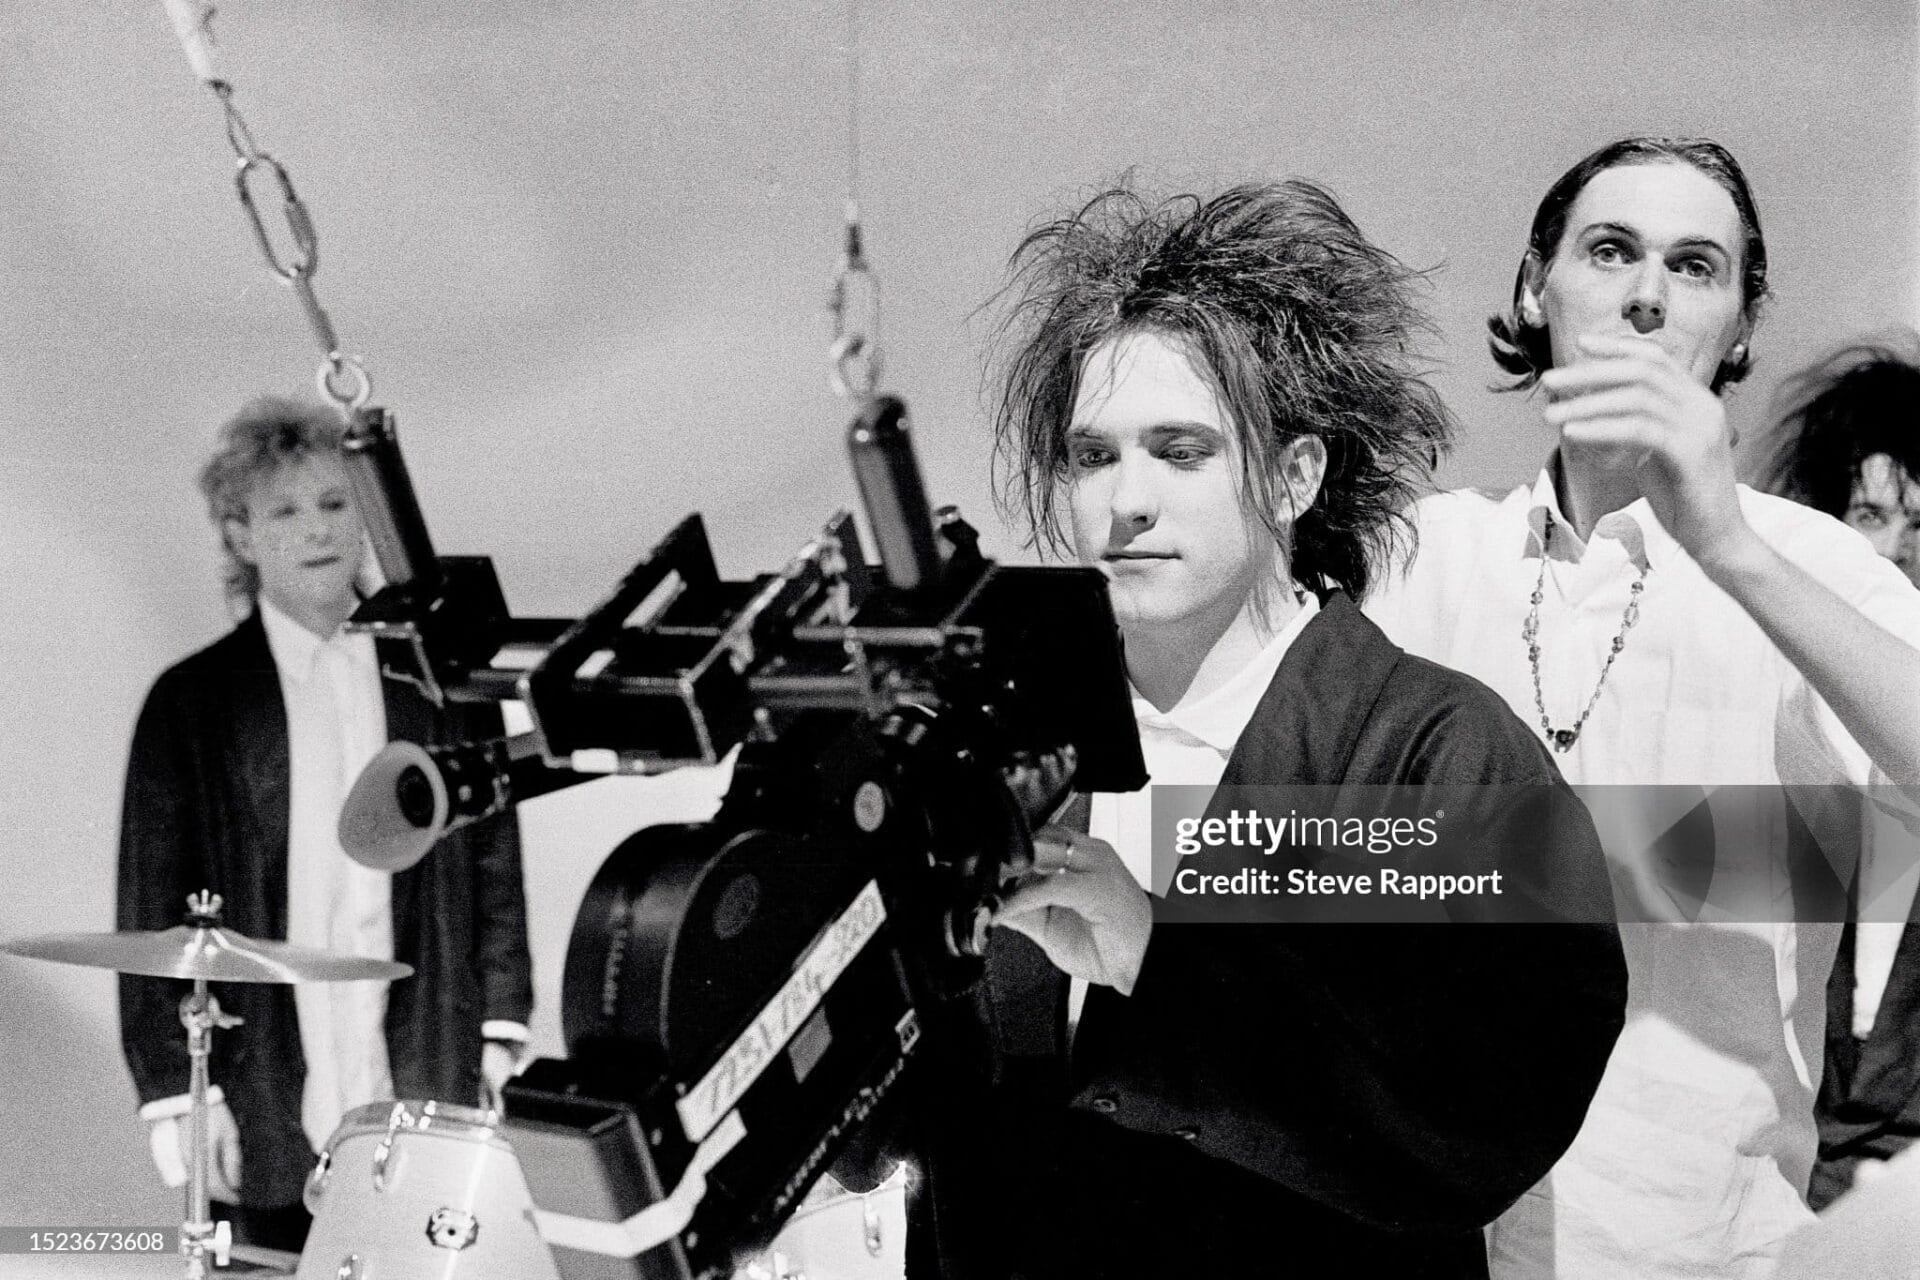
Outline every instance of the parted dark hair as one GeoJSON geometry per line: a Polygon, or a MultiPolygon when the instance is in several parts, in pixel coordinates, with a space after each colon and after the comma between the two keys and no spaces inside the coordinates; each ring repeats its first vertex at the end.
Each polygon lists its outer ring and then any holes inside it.
{"type": "MultiPolygon", "coordinates": [[[[1725,189],[1735,205],[1743,230],[1741,282],[1744,314],[1752,322],[1768,293],[1766,249],[1756,203],[1742,167],[1725,147],[1711,139],[1638,136],[1615,141],[1589,154],[1567,171],[1548,189],[1536,211],[1507,312],[1488,318],[1489,344],[1495,364],[1516,379],[1499,390],[1529,389],[1553,363],[1547,327],[1523,324],[1519,304],[1534,261],[1543,271],[1550,265],[1563,237],[1571,208],[1587,184],[1601,172],[1618,167],[1659,163],[1683,163],[1696,169],[1725,189]]],[[[1746,377],[1752,366],[1751,353],[1744,351],[1738,359],[1722,362],[1711,385],[1716,393],[1746,377]]]]}
{"type": "Polygon", "coordinates": [[[1784,381],[1776,392],[1774,404],[1778,443],[1765,480],[1769,491],[1840,518],[1845,517],[1865,459],[1886,453],[1906,475],[1920,481],[1920,334],[1903,329],[1838,349],[1784,381]]]}
{"type": "Polygon", "coordinates": [[[1209,199],[1191,193],[1158,198],[1138,190],[1130,178],[1026,236],[1011,258],[1010,304],[1000,327],[995,461],[1002,507],[1022,514],[1035,542],[1059,552],[1065,544],[1057,498],[1068,464],[1070,418],[1087,357],[1103,341],[1132,332],[1153,332],[1179,342],[1229,413],[1241,444],[1243,502],[1290,552],[1292,576],[1304,585],[1337,587],[1360,598],[1408,526],[1400,511],[1426,483],[1453,434],[1453,420],[1415,365],[1414,341],[1433,328],[1413,299],[1420,275],[1368,241],[1327,190],[1306,180],[1237,185],[1209,199]],[[1304,513],[1281,509],[1288,496],[1276,482],[1282,449],[1303,434],[1322,438],[1328,461],[1318,497],[1304,513]]]}
{"type": "Polygon", "coordinates": [[[343,428],[337,413],[314,402],[269,395],[252,400],[220,428],[215,452],[202,469],[198,481],[212,520],[220,535],[224,556],[224,586],[230,600],[237,604],[250,603],[257,597],[260,583],[257,569],[236,554],[228,528],[229,520],[248,521],[247,501],[257,485],[287,463],[340,451],[343,428]]]}

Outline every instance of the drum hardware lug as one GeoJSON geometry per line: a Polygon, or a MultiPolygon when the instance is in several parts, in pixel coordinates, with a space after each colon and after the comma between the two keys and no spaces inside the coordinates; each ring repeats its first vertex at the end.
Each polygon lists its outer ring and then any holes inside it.
{"type": "Polygon", "coordinates": [[[341,1262],[336,1271],[336,1280],[362,1280],[364,1274],[361,1257],[356,1254],[348,1254],[341,1262]]]}
{"type": "Polygon", "coordinates": [[[471,1213],[444,1206],[431,1215],[426,1224],[426,1235],[431,1244],[438,1248],[453,1250],[464,1250],[476,1242],[479,1228],[478,1220],[471,1213]]]}
{"type": "Polygon", "coordinates": [[[881,1256],[884,1244],[883,1223],[869,1196],[862,1194],[862,1205],[863,1240],[867,1253],[874,1258],[881,1256]]]}
{"type": "Polygon", "coordinates": [[[312,1201],[324,1195],[331,1178],[332,1154],[331,1143],[327,1149],[319,1154],[315,1166],[308,1176],[302,1200],[307,1202],[309,1210],[313,1208],[312,1201]]]}
{"type": "Polygon", "coordinates": [[[374,1152],[372,1160],[372,1184],[376,1192],[385,1192],[388,1186],[389,1174],[388,1166],[392,1156],[395,1136],[401,1130],[415,1127],[413,1116],[404,1103],[396,1101],[390,1113],[385,1136],[374,1152]]]}

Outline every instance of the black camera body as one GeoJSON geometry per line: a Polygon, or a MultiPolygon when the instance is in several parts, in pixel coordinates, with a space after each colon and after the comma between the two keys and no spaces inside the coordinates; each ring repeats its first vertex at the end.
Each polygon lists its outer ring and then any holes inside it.
{"type": "MultiPolygon", "coordinates": [[[[398,744],[363,777],[340,827],[348,851],[401,848],[414,858],[451,823],[599,773],[717,762],[738,745],[730,789],[713,821],[642,829],[616,847],[590,885],[576,919],[562,982],[567,1059],[537,1061],[505,1090],[506,1125],[535,1203],[535,1219],[568,1280],[691,1280],[729,1276],[740,1258],[766,1243],[921,1054],[943,1052],[932,1008],[967,995],[980,978],[990,916],[1004,884],[1031,868],[1031,829],[1074,790],[1132,790],[1146,781],[1105,580],[1095,569],[1000,566],[980,555],[973,531],[954,514],[928,515],[900,401],[883,396],[867,403],[848,436],[882,563],[867,566],[850,518],[842,512],[781,572],[738,583],[720,579],[697,515],[682,522],[603,603],[576,622],[548,626],[545,649],[509,663],[436,647],[437,625],[396,607],[460,590],[458,574],[415,572],[408,590],[371,601],[367,624],[412,655],[411,679],[448,697],[521,697],[536,727],[529,739],[434,754],[398,744]]],[[[495,636],[513,636],[517,623],[492,620],[495,636]]]]}
{"type": "Polygon", "coordinates": [[[918,669],[913,696],[878,715],[838,708],[789,710],[770,716],[769,733],[743,746],[723,808],[711,823],[642,829],[616,849],[593,881],[577,916],[563,982],[568,1061],[538,1063],[506,1091],[510,1133],[564,1275],[687,1279],[730,1275],[739,1257],[769,1240],[820,1174],[891,1091],[915,1053],[943,1051],[921,1011],[964,994],[980,977],[988,916],[1003,883],[1030,868],[1030,825],[1062,796],[1044,798],[1033,814],[1010,793],[1004,774],[1024,761],[1073,750],[1076,785],[1138,786],[1140,764],[1124,698],[1118,651],[1087,653],[1085,633],[1100,634],[1105,582],[1091,571],[1005,568],[950,562],[959,601],[898,601],[882,586],[854,626],[920,626],[948,641],[890,661],[918,669]],[[612,1271],[613,1257],[577,1258],[567,1239],[627,1248],[652,1238],[583,1231],[581,1221],[622,1222],[670,1199],[694,1170],[705,1187],[682,1228],[612,1271]]]}

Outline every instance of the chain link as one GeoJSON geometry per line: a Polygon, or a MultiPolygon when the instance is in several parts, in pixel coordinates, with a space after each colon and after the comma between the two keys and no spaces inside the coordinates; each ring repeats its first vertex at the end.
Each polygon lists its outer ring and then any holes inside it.
{"type": "Polygon", "coordinates": [[[316,374],[318,389],[347,416],[370,400],[371,383],[361,358],[343,353],[336,327],[317,296],[313,283],[320,266],[318,237],[310,211],[298,195],[287,167],[258,145],[247,122],[235,104],[232,86],[223,79],[206,79],[222,107],[226,136],[236,160],[235,181],[237,194],[265,263],[273,274],[292,289],[323,357],[316,374]],[[256,180],[269,180],[278,190],[291,251],[283,255],[268,228],[253,187],[256,180]]]}
{"type": "Polygon", "coordinates": [[[884,364],[879,344],[880,318],[880,291],[878,281],[865,258],[859,209],[860,141],[860,23],[859,0],[847,0],[847,177],[844,248],[827,304],[833,319],[833,331],[828,350],[830,386],[837,395],[859,401],[873,396],[884,364]]]}
{"type": "Polygon", "coordinates": [[[293,284],[316,274],[318,267],[318,243],[311,218],[295,191],[288,170],[268,153],[256,152],[238,161],[235,176],[237,193],[269,269],[284,281],[293,284]],[[295,255],[290,263],[283,262],[268,232],[250,184],[252,175],[263,168],[277,181],[282,197],[283,213],[289,229],[295,255]]]}
{"type": "Polygon", "coordinates": [[[830,294],[829,309],[833,317],[833,332],[829,347],[830,380],[833,391],[843,397],[863,399],[875,393],[884,362],[879,344],[880,296],[879,282],[865,258],[857,210],[849,205],[845,249],[830,294]]]}

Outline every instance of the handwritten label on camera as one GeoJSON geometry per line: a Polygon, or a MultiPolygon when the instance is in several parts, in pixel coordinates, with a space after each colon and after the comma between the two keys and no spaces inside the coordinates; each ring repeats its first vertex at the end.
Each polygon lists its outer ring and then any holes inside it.
{"type": "Polygon", "coordinates": [[[675,1104],[688,1140],[698,1142],[710,1132],[758,1079],[818,1007],[824,997],[887,918],[877,883],[870,880],[844,912],[830,924],[777,994],[762,1009],[744,1033],[726,1049],[712,1068],[675,1104]]]}

